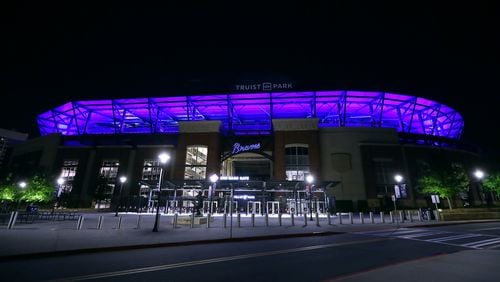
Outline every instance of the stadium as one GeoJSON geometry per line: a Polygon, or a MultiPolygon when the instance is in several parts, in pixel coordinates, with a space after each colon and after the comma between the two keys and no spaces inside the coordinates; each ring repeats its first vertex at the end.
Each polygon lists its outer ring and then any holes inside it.
{"type": "MultiPolygon", "coordinates": [[[[204,198],[204,212],[225,212],[232,205],[235,210],[248,213],[300,213],[310,211],[324,213],[328,210],[380,210],[392,208],[391,197],[396,196],[399,204],[406,207],[425,207],[429,205],[429,198],[419,194],[415,188],[420,164],[437,158],[460,162],[468,167],[478,159],[477,153],[460,145],[465,121],[456,110],[439,102],[415,96],[381,92],[357,91],[312,91],[262,92],[79,101],[69,102],[39,115],[37,122],[42,136],[17,147],[12,162],[24,167],[37,166],[63,179],[57,188],[58,201],[65,206],[151,210],[159,204],[163,212],[188,211],[193,208],[193,200],[200,190],[204,198]],[[164,165],[157,157],[162,153],[168,154],[169,160],[164,165]],[[394,181],[395,174],[403,176],[401,182],[394,181]],[[125,176],[127,181],[119,182],[120,176],[125,176]]],[[[474,200],[478,195],[468,195],[469,200],[474,200]]]]}

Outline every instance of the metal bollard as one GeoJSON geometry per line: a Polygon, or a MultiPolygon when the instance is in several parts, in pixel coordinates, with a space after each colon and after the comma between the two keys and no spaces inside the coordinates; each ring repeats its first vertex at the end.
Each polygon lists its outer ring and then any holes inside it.
{"type": "Polygon", "coordinates": [[[81,230],[83,226],[84,218],[84,216],[80,216],[78,217],[77,226],[77,230],[81,230]]]}
{"type": "Polygon", "coordinates": [[[339,224],[343,224],[342,221],[342,213],[339,212],[338,214],[339,220],[339,224]]]}
{"type": "Polygon", "coordinates": [[[252,212],[251,217],[252,227],[255,227],[255,214],[253,213],[252,212]]]}
{"type": "Polygon", "coordinates": [[[404,223],[404,216],[403,211],[399,211],[400,222],[403,223],[404,223]]]}
{"type": "Polygon", "coordinates": [[[319,219],[319,215],[317,211],[315,214],[316,224],[317,227],[320,227],[319,219]]]}
{"type": "Polygon", "coordinates": [[[426,211],[427,217],[427,221],[430,221],[431,220],[430,211],[426,211]]]}
{"type": "Polygon", "coordinates": [[[373,212],[369,212],[369,216],[371,224],[374,224],[374,221],[373,212]]]}
{"type": "Polygon", "coordinates": [[[227,228],[227,215],[228,214],[224,213],[223,218],[223,228],[227,228]]]}
{"type": "Polygon", "coordinates": [[[17,219],[18,214],[17,210],[16,212],[11,212],[10,219],[9,217],[9,222],[7,228],[8,229],[12,229],[14,226],[17,219]]]}
{"type": "Polygon", "coordinates": [[[391,211],[389,212],[390,218],[391,223],[394,223],[394,216],[393,211],[391,211]]]}
{"type": "Polygon", "coordinates": [[[380,214],[380,223],[385,223],[385,216],[383,211],[381,211],[380,214]]]}
{"type": "Polygon", "coordinates": [[[440,221],[439,215],[439,211],[437,210],[432,211],[434,212],[435,217],[436,221],[440,221]]]}
{"type": "Polygon", "coordinates": [[[353,223],[353,213],[351,212],[349,212],[349,220],[352,225],[353,223]]]}
{"type": "Polygon", "coordinates": [[[141,227],[142,216],[143,215],[139,214],[137,220],[136,229],[140,229],[141,227]]]}
{"type": "Polygon", "coordinates": [[[363,224],[364,224],[364,216],[362,212],[360,212],[359,215],[360,219],[360,223],[363,224]]]}
{"type": "Polygon", "coordinates": [[[419,208],[418,213],[418,219],[421,223],[423,221],[422,214],[421,210],[419,208]]]}
{"type": "Polygon", "coordinates": [[[282,214],[280,211],[278,214],[278,218],[279,226],[282,226],[282,214]]]}
{"type": "Polygon", "coordinates": [[[121,215],[118,219],[117,228],[115,229],[121,229],[122,220],[122,216],[121,215]]]}
{"type": "Polygon", "coordinates": [[[332,225],[331,220],[331,216],[329,212],[327,212],[327,215],[328,225],[332,225]]]}
{"type": "Polygon", "coordinates": [[[190,228],[194,228],[194,221],[195,215],[193,212],[190,217],[190,228]]]}
{"type": "Polygon", "coordinates": [[[267,228],[269,225],[269,219],[267,211],[265,214],[265,222],[267,228]]]}
{"type": "Polygon", "coordinates": [[[207,228],[210,228],[211,214],[212,213],[208,213],[207,216],[207,226],[206,224],[207,228]]]}
{"type": "Polygon", "coordinates": [[[178,217],[178,213],[176,213],[174,214],[173,223],[173,227],[174,229],[177,228],[178,217]]]}
{"type": "Polygon", "coordinates": [[[308,214],[304,213],[304,226],[307,226],[308,225],[307,220],[307,215],[308,214]]]}
{"type": "Polygon", "coordinates": [[[291,226],[295,226],[294,217],[294,213],[291,213],[291,226]]]}
{"type": "Polygon", "coordinates": [[[240,227],[241,227],[241,215],[238,211],[237,216],[237,226],[240,227]]]}
{"type": "Polygon", "coordinates": [[[410,222],[413,222],[413,219],[411,210],[409,210],[408,213],[410,222]]]}
{"type": "Polygon", "coordinates": [[[98,218],[97,227],[98,231],[100,229],[102,229],[103,220],[103,216],[99,216],[98,218]]]}

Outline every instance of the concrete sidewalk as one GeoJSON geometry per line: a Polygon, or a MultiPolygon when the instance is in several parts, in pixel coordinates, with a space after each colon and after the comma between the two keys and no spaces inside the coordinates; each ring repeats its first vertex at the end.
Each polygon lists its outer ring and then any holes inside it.
{"type": "MultiPolygon", "coordinates": [[[[251,216],[241,215],[239,220],[235,214],[231,222],[228,216],[224,227],[224,216],[214,216],[208,228],[206,224],[200,225],[178,225],[174,228],[172,215],[161,215],[159,232],[152,232],[155,218],[154,214],[121,214],[116,218],[113,213],[85,213],[81,229],[77,229],[77,220],[51,221],[37,221],[33,223],[16,224],[13,228],[8,230],[5,225],[0,227],[0,260],[5,260],[79,253],[115,250],[127,248],[140,248],[194,244],[235,240],[253,240],[299,236],[315,236],[340,233],[388,229],[399,227],[431,226],[443,224],[455,224],[461,222],[411,221],[390,223],[390,217],[383,218],[386,223],[382,223],[382,219],[374,217],[373,222],[367,214],[362,220],[359,216],[354,216],[351,222],[346,214],[342,217],[343,224],[339,224],[339,218],[332,216],[329,222],[327,217],[321,217],[301,216],[292,218],[288,215],[282,217],[281,224],[277,215],[269,216],[267,220],[265,216],[256,216],[253,222],[251,216]]],[[[181,218],[189,215],[180,215],[181,218]]]]}

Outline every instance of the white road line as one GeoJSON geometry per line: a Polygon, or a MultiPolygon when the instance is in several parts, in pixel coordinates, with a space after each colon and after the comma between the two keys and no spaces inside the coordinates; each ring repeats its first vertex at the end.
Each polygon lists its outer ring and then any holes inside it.
{"type": "Polygon", "coordinates": [[[500,238],[497,237],[495,238],[484,240],[473,242],[461,245],[462,246],[464,246],[474,248],[478,248],[489,245],[495,244],[500,242],[500,238]]]}
{"type": "Polygon", "coordinates": [[[439,242],[455,240],[469,238],[479,237],[485,235],[477,234],[458,234],[460,235],[456,235],[450,236],[437,238],[425,240],[428,241],[435,242],[439,242]]]}
{"type": "Polygon", "coordinates": [[[480,231],[495,230],[499,230],[500,228],[500,227],[492,227],[494,228],[489,228],[475,229],[472,231],[480,231]]]}
{"type": "Polygon", "coordinates": [[[233,256],[209,259],[194,261],[170,264],[148,267],[103,273],[72,277],[63,278],[55,280],[48,280],[53,282],[58,281],[81,281],[128,275],[142,273],[158,271],[206,264],[230,261],[274,255],[308,251],[326,248],[358,244],[370,243],[379,241],[390,240],[389,238],[376,238],[378,239],[373,239],[330,244],[310,246],[283,250],[264,252],[233,256]]]}
{"type": "Polygon", "coordinates": [[[433,235],[442,234],[439,232],[435,232],[432,231],[428,232],[421,233],[415,234],[413,234],[398,236],[400,238],[415,238],[429,236],[433,235]]]}

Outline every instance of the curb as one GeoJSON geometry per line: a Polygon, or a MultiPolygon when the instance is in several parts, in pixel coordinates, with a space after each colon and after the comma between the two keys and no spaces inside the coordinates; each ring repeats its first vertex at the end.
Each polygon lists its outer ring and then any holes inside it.
{"type": "Polygon", "coordinates": [[[320,236],[327,236],[343,234],[348,232],[328,231],[323,232],[301,233],[287,234],[269,235],[248,237],[226,238],[206,240],[201,240],[177,242],[161,243],[151,244],[131,245],[115,246],[111,247],[91,248],[69,250],[65,250],[49,252],[29,253],[4,256],[0,256],[0,262],[17,260],[34,259],[65,256],[82,254],[86,254],[132,250],[165,247],[187,246],[205,244],[213,244],[235,242],[239,242],[256,241],[289,238],[320,236]]]}

